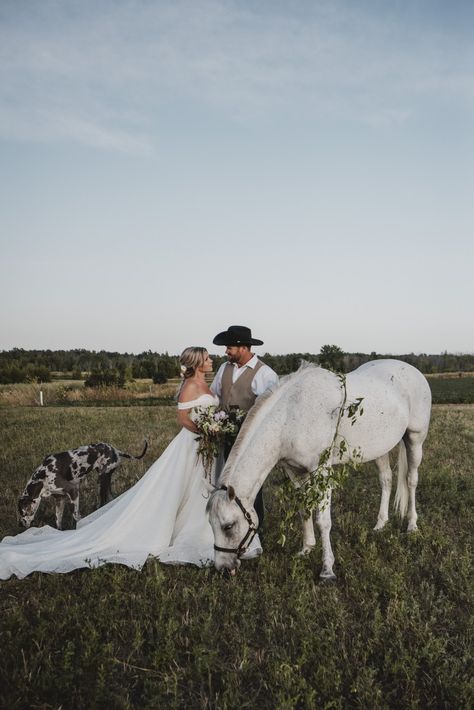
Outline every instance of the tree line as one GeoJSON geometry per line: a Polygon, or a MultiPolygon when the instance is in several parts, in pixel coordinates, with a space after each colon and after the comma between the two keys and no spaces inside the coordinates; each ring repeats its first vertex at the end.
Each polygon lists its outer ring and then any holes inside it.
{"type": "MultiPolygon", "coordinates": [[[[0,351],[0,384],[28,382],[49,382],[58,374],[73,379],[84,379],[89,386],[112,385],[124,386],[126,382],[136,379],[149,378],[158,383],[165,382],[170,378],[179,376],[179,356],[166,353],[156,353],[151,350],[136,354],[81,349],[65,350],[27,350],[16,348],[8,351],[0,351]]],[[[474,371],[474,354],[412,354],[382,355],[375,353],[346,353],[338,345],[323,345],[318,354],[308,353],[293,353],[282,355],[264,354],[261,358],[281,376],[296,371],[303,359],[336,371],[347,372],[370,360],[389,357],[394,357],[412,364],[426,374],[448,372],[463,372],[474,371]]],[[[215,369],[226,359],[223,355],[212,355],[215,369]]]]}
{"type": "Polygon", "coordinates": [[[37,381],[50,382],[56,374],[73,379],[85,379],[91,386],[112,384],[121,386],[134,379],[151,378],[158,383],[179,375],[178,356],[171,356],[167,353],[160,354],[149,351],[137,355],[133,354],[104,351],[91,351],[84,349],[62,350],[27,350],[15,348],[8,351],[0,351],[0,384],[37,381]]]}

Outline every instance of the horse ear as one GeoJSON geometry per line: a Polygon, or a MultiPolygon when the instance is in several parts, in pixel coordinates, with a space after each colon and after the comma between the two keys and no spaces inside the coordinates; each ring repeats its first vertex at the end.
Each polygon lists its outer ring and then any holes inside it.
{"type": "Polygon", "coordinates": [[[235,497],[235,491],[232,486],[228,486],[227,493],[229,500],[232,501],[235,497]]]}

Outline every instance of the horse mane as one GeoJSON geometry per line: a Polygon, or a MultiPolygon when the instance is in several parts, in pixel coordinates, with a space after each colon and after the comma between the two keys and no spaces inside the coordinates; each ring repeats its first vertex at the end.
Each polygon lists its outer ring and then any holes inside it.
{"type": "Polygon", "coordinates": [[[296,379],[299,379],[301,375],[309,370],[322,370],[321,366],[315,363],[302,359],[301,358],[299,368],[295,371],[280,378],[279,383],[276,387],[280,388],[296,379]]]}
{"type": "Polygon", "coordinates": [[[242,426],[236,441],[233,446],[225,467],[226,468],[237,458],[246,445],[246,433],[252,427],[253,423],[259,416],[263,408],[265,408],[267,403],[271,399],[275,401],[280,398],[284,391],[304,374],[310,370],[320,370],[320,366],[305,360],[301,360],[300,367],[294,372],[280,378],[279,382],[266,392],[259,396],[247,415],[242,426]]]}

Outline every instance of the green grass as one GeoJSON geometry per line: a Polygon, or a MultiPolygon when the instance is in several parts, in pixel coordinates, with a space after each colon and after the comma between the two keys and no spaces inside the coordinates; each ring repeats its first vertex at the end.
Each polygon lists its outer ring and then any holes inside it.
{"type": "Polygon", "coordinates": [[[438,403],[474,403],[474,377],[470,376],[452,377],[445,377],[440,376],[435,378],[427,378],[432,392],[433,402],[438,403]]]}
{"type": "MultiPolygon", "coordinates": [[[[163,566],[151,559],[141,573],[114,565],[62,575],[35,574],[23,580],[0,582],[0,706],[7,708],[348,708],[453,708],[474,706],[472,639],[472,570],[474,407],[435,407],[418,489],[419,532],[408,536],[397,517],[379,534],[373,532],[380,497],[375,469],[371,464],[352,476],[334,499],[332,540],[336,556],[336,585],[320,584],[321,545],[306,559],[294,557],[301,539],[293,539],[282,549],[276,543],[279,516],[273,492],[279,473],[266,484],[267,532],[265,554],[258,560],[244,563],[237,577],[227,580],[211,569],[163,566]]],[[[173,408],[6,408],[0,411],[3,435],[0,455],[1,495],[0,534],[16,532],[15,501],[28,476],[46,453],[101,438],[128,450],[139,451],[144,435],[152,439],[145,460],[123,464],[114,478],[117,493],[133,483],[161,452],[177,429],[173,408]]],[[[83,501],[84,513],[93,509],[96,488],[90,481],[83,501]]],[[[53,512],[46,507],[42,518],[51,521],[53,512]]]]}

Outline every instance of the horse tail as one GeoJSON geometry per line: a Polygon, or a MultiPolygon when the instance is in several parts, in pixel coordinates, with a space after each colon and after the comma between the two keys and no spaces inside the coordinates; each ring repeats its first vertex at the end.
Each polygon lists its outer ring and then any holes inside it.
{"type": "Polygon", "coordinates": [[[403,438],[399,444],[398,462],[397,469],[398,474],[397,483],[397,487],[395,495],[394,504],[395,509],[399,512],[401,518],[403,519],[407,513],[409,496],[408,483],[408,466],[406,448],[403,438]]]}

